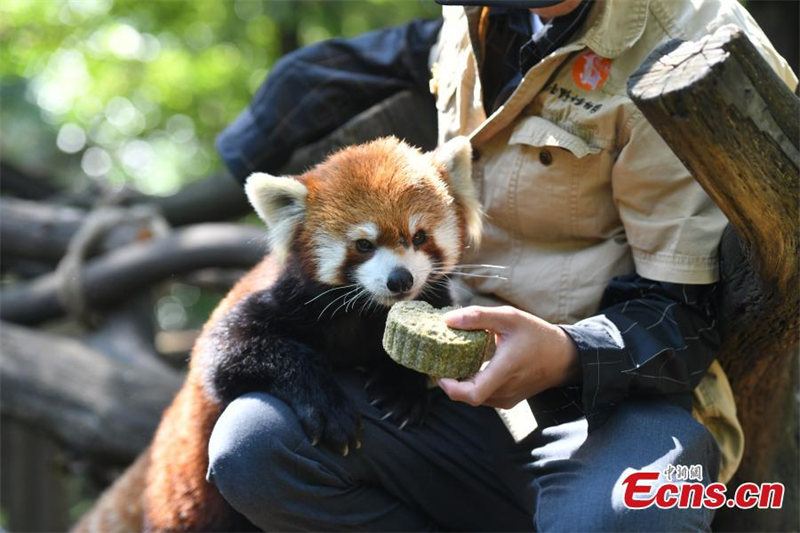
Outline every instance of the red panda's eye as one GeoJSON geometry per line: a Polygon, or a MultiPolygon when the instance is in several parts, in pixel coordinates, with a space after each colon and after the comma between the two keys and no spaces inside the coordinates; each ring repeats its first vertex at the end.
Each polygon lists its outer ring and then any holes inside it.
{"type": "Polygon", "coordinates": [[[374,250],[374,244],[366,239],[359,239],[355,241],[356,248],[359,252],[366,253],[370,252],[374,250]]]}
{"type": "Polygon", "coordinates": [[[427,236],[424,230],[419,230],[414,234],[412,238],[412,242],[414,246],[419,246],[425,243],[427,238],[427,236]]]}

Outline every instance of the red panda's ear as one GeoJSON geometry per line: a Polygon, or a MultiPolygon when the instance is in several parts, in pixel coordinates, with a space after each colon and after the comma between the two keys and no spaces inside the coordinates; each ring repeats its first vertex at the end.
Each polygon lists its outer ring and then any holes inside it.
{"type": "Polygon", "coordinates": [[[249,201],[257,213],[267,225],[270,248],[270,252],[281,260],[285,258],[297,229],[305,218],[307,189],[302,182],[292,177],[277,177],[262,173],[255,173],[247,178],[245,185],[245,191],[249,201]]]}
{"type": "Polygon", "coordinates": [[[433,152],[434,159],[448,171],[448,184],[451,192],[464,211],[468,238],[475,246],[479,245],[482,229],[482,211],[472,179],[472,149],[468,137],[458,136],[448,141],[433,152]]]}

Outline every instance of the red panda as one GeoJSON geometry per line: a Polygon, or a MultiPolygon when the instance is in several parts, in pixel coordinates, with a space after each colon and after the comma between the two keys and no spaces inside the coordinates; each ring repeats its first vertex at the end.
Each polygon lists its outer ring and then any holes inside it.
{"type": "Polygon", "coordinates": [[[142,467],[146,469],[143,503],[143,528],[152,531],[208,531],[246,528],[249,524],[229,507],[211,483],[206,481],[207,445],[211,431],[224,406],[242,393],[257,390],[273,394],[292,407],[311,441],[346,454],[360,446],[358,415],[332,376],[335,368],[363,366],[371,375],[369,393],[398,425],[419,423],[425,414],[426,377],[392,362],[380,344],[389,305],[401,300],[420,298],[438,307],[451,303],[446,280],[468,242],[478,243],[482,220],[471,177],[471,147],[462,136],[426,154],[391,137],[343,149],[300,176],[280,177],[253,173],[244,186],[250,203],[267,225],[271,254],[235,286],[212,315],[194,349],[187,381],[165,413],[142,467]]]}

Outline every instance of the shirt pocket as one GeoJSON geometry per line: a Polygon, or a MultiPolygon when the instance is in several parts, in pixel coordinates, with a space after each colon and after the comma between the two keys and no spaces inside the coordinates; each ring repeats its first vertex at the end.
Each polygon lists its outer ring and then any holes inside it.
{"type": "Polygon", "coordinates": [[[591,224],[585,223],[595,215],[594,200],[587,196],[587,192],[611,195],[610,191],[602,192],[590,181],[597,179],[589,170],[603,150],[599,147],[593,146],[580,137],[539,116],[530,116],[523,119],[513,128],[508,144],[515,148],[519,156],[517,169],[513,178],[517,209],[517,220],[520,233],[526,237],[541,241],[548,241],[591,237],[584,232],[591,224]]]}
{"type": "Polygon", "coordinates": [[[582,158],[590,154],[596,154],[600,152],[601,148],[589,144],[580,137],[539,116],[530,116],[521,120],[514,128],[509,140],[509,144],[525,145],[536,148],[550,147],[559,148],[567,151],[577,158],[582,158]]]}

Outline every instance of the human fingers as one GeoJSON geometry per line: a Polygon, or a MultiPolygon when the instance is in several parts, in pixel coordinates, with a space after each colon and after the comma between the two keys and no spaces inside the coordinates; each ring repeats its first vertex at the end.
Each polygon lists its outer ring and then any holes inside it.
{"type": "Polygon", "coordinates": [[[494,359],[480,371],[470,378],[460,381],[449,378],[442,378],[438,380],[438,384],[450,399],[467,403],[473,406],[483,405],[507,379],[504,364],[497,359],[494,359]]]}
{"type": "Polygon", "coordinates": [[[496,333],[505,333],[513,329],[519,317],[519,311],[510,306],[495,307],[475,306],[469,306],[467,307],[447,312],[444,316],[445,323],[450,327],[458,329],[473,330],[483,329],[492,331],[496,333]]]}

